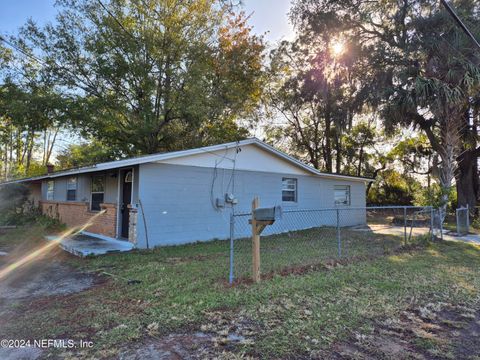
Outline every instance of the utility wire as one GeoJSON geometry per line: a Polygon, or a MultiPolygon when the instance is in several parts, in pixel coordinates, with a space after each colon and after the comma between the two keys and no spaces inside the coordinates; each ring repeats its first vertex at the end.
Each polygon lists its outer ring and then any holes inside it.
{"type": "MultiPolygon", "coordinates": [[[[0,35],[0,40],[12,48],[38,63],[44,67],[53,66],[58,69],[62,70],[68,73],[76,79],[81,82],[89,89],[97,94],[98,94],[97,89],[93,86],[78,78],[78,76],[68,69],[64,67],[60,66],[55,62],[51,65],[50,65],[43,60],[32,54],[26,51],[20,47],[5,38],[4,36],[0,35]]],[[[137,44],[137,45],[141,46],[139,40],[131,33],[127,30],[113,13],[105,6],[101,0],[97,0],[100,6],[106,11],[109,16],[113,18],[120,28],[134,40],[137,44]]],[[[78,88],[85,90],[85,88],[81,86],[77,85],[78,88]]],[[[151,58],[148,55],[147,53],[147,58],[151,58]]]]}
{"type": "Polygon", "coordinates": [[[140,48],[144,48],[146,59],[148,61],[152,61],[152,60],[147,50],[146,45],[144,46],[140,40],[134,35],[126,29],[120,21],[107,7],[101,0],[97,0],[98,3],[117,24],[125,33],[135,41],[136,45],[140,47],[140,48]]]}
{"type": "Polygon", "coordinates": [[[476,39],[474,35],[472,34],[468,28],[462,21],[451,6],[448,4],[446,0],[441,0],[439,1],[443,4],[447,11],[455,21],[465,33],[475,44],[478,48],[480,51],[480,44],[476,39]]]}
{"type": "Polygon", "coordinates": [[[34,60],[44,66],[48,66],[47,65],[45,62],[34,55],[24,50],[20,47],[11,42],[1,35],[0,36],[0,41],[2,41],[9,46],[14,49],[26,56],[34,60]]]}
{"type": "Polygon", "coordinates": [[[4,36],[0,35],[0,40],[15,50],[21,53],[32,60],[36,61],[36,62],[45,67],[52,66],[58,70],[62,70],[71,75],[75,79],[83,84],[83,86],[75,85],[78,88],[86,92],[86,88],[98,94],[97,89],[93,85],[89,84],[82,80],[74,73],[69,69],[59,65],[55,61],[51,60],[53,64],[49,64],[43,60],[32,54],[26,51],[20,47],[5,38],[4,36]]]}
{"type": "MultiPolygon", "coordinates": [[[[9,41],[4,36],[0,35],[0,41],[2,41],[14,49],[33,60],[44,66],[48,66],[48,64],[44,61],[32,54],[24,50],[20,47],[9,41]]],[[[113,18],[120,28],[127,34],[140,46],[138,39],[131,33],[127,30],[113,13],[105,6],[101,0],[97,0],[100,6],[107,12],[109,16],[113,18]]],[[[54,66],[58,69],[61,69],[78,79],[78,77],[66,68],[60,66],[54,62],[54,66]]],[[[96,92],[96,89],[91,86],[91,85],[84,83],[87,87],[96,92]]],[[[81,86],[78,87],[84,90],[81,86]]]]}
{"type": "Polygon", "coordinates": [[[102,8],[106,11],[108,15],[114,19],[114,20],[123,31],[127,34],[139,45],[138,39],[123,26],[123,25],[113,13],[105,6],[101,0],[97,0],[97,1],[102,8]]]}

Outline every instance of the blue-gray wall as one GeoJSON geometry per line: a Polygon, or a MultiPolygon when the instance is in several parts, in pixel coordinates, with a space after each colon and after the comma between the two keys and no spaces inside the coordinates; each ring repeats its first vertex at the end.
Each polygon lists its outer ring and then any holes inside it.
{"type": "MultiPolygon", "coordinates": [[[[77,177],[77,192],[75,201],[80,202],[90,202],[91,196],[91,182],[92,176],[100,175],[105,176],[106,181],[105,184],[105,188],[104,203],[117,203],[117,198],[118,180],[116,176],[117,170],[116,169],[109,172],[91,173],[75,175],[74,177],[77,177]]],[[[54,197],[51,201],[67,201],[66,195],[67,193],[67,181],[71,176],[67,176],[63,177],[58,177],[42,181],[42,200],[47,200],[47,181],[54,181],[54,197]]]]}
{"type": "MultiPolygon", "coordinates": [[[[218,169],[213,190],[212,185],[215,171],[211,168],[153,163],[139,165],[139,197],[142,202],[147,228],[150,247],[156,246],[178,244],[215,239],[226,239],[229,235],[229,222],[231,209],[227,207],[219,211],[212,206],[211,192],[214,198],[223,196],[231,177],[231,170],[218,169]]],[[[250,211],[252,198],[259,196],[262,207],[281,205],[284,210],[329,208],[334,207],[334,185],[351,185],[351,207],[365,207],[365,183],[360,181],[329,179],[305,175],[294,175],[244,171],[237,170],[234,177],[235,189],[234,193],[239,202],[235,207],[235,212],[250,211]],[[283,177],[293,177],[298,179],[298,201],[294,203],[282,202],[281,189],[283,177]]],[[[318,216],[303,217],[303,223],[294,222],[301,228],[323,225],[331,225],[335,221],[333,211],[319,223],[318,216]]],[[[147,247],[141,208],[139,210],[139,217],[137,227],[137,246],[141,248],[147,247]]],[[[346,226],[365,223],[365,211],[353,211],[342,225],[346,226]]]]}

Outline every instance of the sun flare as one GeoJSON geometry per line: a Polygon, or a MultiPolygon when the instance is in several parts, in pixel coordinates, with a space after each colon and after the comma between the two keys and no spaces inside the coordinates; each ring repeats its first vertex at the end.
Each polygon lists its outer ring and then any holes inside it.
{"type": "Polygon", "coordinates": [[[344,42],[340,40],[335,40],[331,45],[331,49],[333,56],[337,57],[341,55],[342,55],[345,50],[345,46],[344,42]]]}
{"type": "Polygon", "coordinates": [[[26,255],[20,259],[9,265],[1,269],[0,270],[0,282],[10,274],[23,266],[36,260],[51,250],[57,245],[64,239],[78,234],[85,230],[93,224],[95,219],[107,211],[103,210],[91,217],[87,222],[82,225],[71,228],[66,231],[60,235],[54,240],[49,241],[47,244],[32,252],[26,255]]]}

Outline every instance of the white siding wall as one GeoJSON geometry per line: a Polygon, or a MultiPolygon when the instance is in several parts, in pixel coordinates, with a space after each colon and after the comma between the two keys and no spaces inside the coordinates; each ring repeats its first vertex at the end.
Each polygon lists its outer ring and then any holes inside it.
{"type": "Polygon", "coordinates": [[[238,154],[236,148],[231,148],[224,150],[220,150],[209,152],[204,152],[199,154],[165,160],[160,162],[163,163],[178,165],[213,168],[216,164],[218,168],[232,169],[234,164],[237,169],[252,171],[258,171],[272,173],[307,175],[312,173],[267,151],[254,144],[249,145],[241,146],[238,150],[238,154]]]}
{"type": "MultiPolygon", "coordinates": [[[[220,211],[213,209],[211,196],[214,173],[213,168],[151,163],[140,165],[139,188],[139,195],[144,208],[150,246],[158,246],[227,238],[229,234],[229,217],[231,211],[228,207],[220,211]]],[[[250,211],[252,198],[259,195],[262,207],[281,205],[284,210],[330,208],[334,206],[334,185],[351,185],[351,207],[365,207],[365,183],[360,181],[335,180],[306,175],[237,170],[234,177],[235,189],[234,193],[239,201],[235,208],[235,212],[250,211]],[[293,177],[298,179],[298,203],[282,202],[281,191],[282,177],[293,177]]],[[[231,177],[231,169],[218,169],[212,198],[223,197],[231,177]]],[[[365,223],[365,211],[353,211],[346,222],[342,223],[343,226],[365,223]]],[[[138,247],[145,247],[145,234],[141,211],[139,208],[138,235],[138,247]]],[[[305,218],[304,223],[296,221],[294,225],[303,228],[322,225],[318,220],[309,220],[305,218]]],[[[334,220],[331,215],[331,220],[323,219],[325,225],[331,225],[334,220]]]]}

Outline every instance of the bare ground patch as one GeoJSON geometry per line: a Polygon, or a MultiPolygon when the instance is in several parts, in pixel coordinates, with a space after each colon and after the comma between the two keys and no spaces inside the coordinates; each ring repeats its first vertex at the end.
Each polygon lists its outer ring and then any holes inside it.
{"type": "MultiPolygon", "coordinates": [[[[51,307],[72,295],[79,293],[105,281],[99,276],[83,272],[67,264],[65,260],[67,256],[62,250],[54,249],[53,251],[22,267],[15,268],[8,276],[0,281],[0,323],[8,326],[23,321],[28,314],[33,312],[42,311],[42,307],[51,307]]],[[[42,358],[45,352],[42,348],[28,347],[18,348],[0,348],[0,359],[5,360],[35,359],[42,358]]],[[[23,252],[16,248],[10,253],[0,259],[0,269],[14,266],[17,261],[34,250],[25,246],[23,252]]],[[[0,326],[0,339],[8,339],[37,340],[41,338],[31,333],[26,322],[20,334],[5,333],[0,326]]]]}
{"type": "Polygon", "coordinates": [[[480,333],[480,311],[465,307],[441,304],[429,304],[423,307],[406,311],[397,319],[389,319],[379,322],[375,322],[372,333],[368,334],[357,333],[348,341],[335,344],[332,349],[331,358],[340,359],[435,359],[479,359],[480,353],[480,345],[478,341],[480,333]]]}
{"type": "MultiPolygon", "coordinates": [[[[478,340],[480,333],[480,312],[464,307],[452,306],[445,304],[430,304],[425,307],[405,311],[399,318],[375,321],[372,332],[368,334],[355,333],[348,340],[333,344],[330,348],[301,354],[295,354],[294,358],[311,359],[416,359],[420,360],[447,359],[462,359],[479,360],[480,344],[478,340]]],[[[262,331],[261,326],[242,314],[218,311],[208,314],[208,321],[198,329],[185,333],[180,333],[157,337],[155,333],[157,324],[150,324],[151,335],[135,345],[131,345],[115,354],[120,359],[128,360],[147,359],[197,359],[214,358],[221,359],[244,358],[259,358],[255,350],[255,342],[262,331]]]]}
{"type": "Polygon", "coordinates": [[[45,245],[45,241],[36,241],[31,244],[22,243],[21,245],[14,248],[5,256],[0,257],[0,270],[9,270],[0,281],[0,311],[13,303],[35,302],[47,297],[58,296],[63,296],[83,291],[91,287],[98,282],[99,277],[90,273],[84,272],[68,264],[68,259],[71,257],[58,247],[51,249],[46,253],[37,252],[45,245]],[[30,256],[28,262],[23,260],[30,256]]]}
{"type": "Polygon", "coordinates": [[[207,359],[211,358],[222,359],[242,358],[249,357],[249,350],[254,343],[255,336],[260,330],[260,326],[241,313],[235,313],[220,310],[206,313],[207,319],[200,327],[184,333],[176,333],[163,336],[158,336],[159,323],[152,323],[147,326],[148,335],[143,341],[127,346],[111,356],[123,360],[158,359],[166,359],[170,360],[181,359],[207,359]]]}
{"type": "Polygon", "coordinates": [[[0,284],[0,304],[5,301],[16,299],[28,299],[56,295],[65,295],[82,291],[91,287],[95,281],[94,276],[79,271],[59,261],[53,261],[47,264],[41,263],[33,265],[28,271],[28,274],[22,274],[22,276],[15,276],[0,284]]]}

